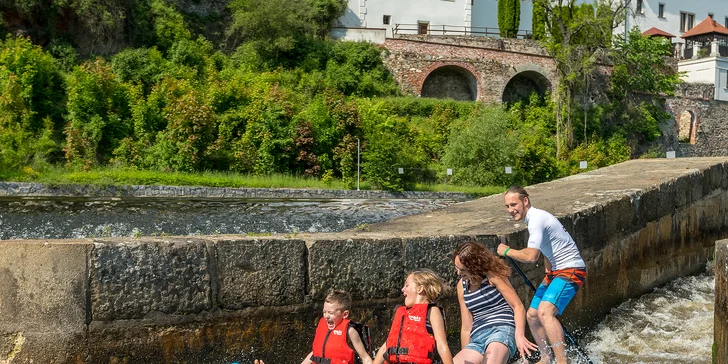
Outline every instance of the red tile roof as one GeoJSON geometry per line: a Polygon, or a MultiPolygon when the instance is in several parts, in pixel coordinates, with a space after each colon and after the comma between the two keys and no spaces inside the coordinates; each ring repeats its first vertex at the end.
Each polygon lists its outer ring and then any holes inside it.
{"type": "Polygon", "coordinates": [[[662,30],[655,27],[653,27],[642,33],[643,36],[661,36],[671,38],[675,37],[675,36],[662,30]]]}
{"type": "Polygon", "coordinates": [[[685,38],[701,35],[717,33],[718,34],[728,35],[728,29],[713,19],[708,16],[704,21],[699,24],[686,32],[680,37],[685,38]]]}

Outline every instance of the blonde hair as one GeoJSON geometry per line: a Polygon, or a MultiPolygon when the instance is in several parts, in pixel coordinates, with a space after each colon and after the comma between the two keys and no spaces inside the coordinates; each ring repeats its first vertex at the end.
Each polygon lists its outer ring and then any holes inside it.
{"type": "Polygon", "coordinates": [[[341,290],[334,290],[330,293],[329,293],[325,299],[325,303],[335,304],[339,305],[342,311],[350,310],[352,303],[352,299],[349,293],[341,290]]]}
{"type": "Polygon", "coordinates": [[[412,271],[408,274],[408,277],[412,277],[412,282],[418,286],[422,286],[424,294],[428,301],[433,302],[443,293],[448,289],[448,288],[439,276],[432,270],[424,268],[420,268],[412,271]]]}

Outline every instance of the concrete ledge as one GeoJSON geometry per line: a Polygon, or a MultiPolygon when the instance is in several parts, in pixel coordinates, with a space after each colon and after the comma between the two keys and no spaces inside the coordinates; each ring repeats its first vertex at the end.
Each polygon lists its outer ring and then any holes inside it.
{"type": "Polygon", "coordinates": [[[714,340],[713,363],[718,364],[728,363],[728,240],[722,240],[715,243],[715,271],[716,277],[715,282],[715,302],[714,335],[714,340]]]}

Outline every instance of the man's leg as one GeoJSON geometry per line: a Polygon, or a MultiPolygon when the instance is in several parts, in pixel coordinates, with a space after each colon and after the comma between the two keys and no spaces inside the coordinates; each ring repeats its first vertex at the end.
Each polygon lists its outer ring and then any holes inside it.
{"type": "Polygon", "coordinates": [[[557,364],[563,364],[567,363],[563,328],[558,320],[556,316],[562,313],[570,301],[572,300],[579,288],[577,284],[557,276],[551,281],[543,295],[538,307],[538,317],[550,344],[557,364]]]}
{"type": "Polygon", "coordinates": [[[550,302],[542,301],[539,306],[538,313],[537,315],[550,344],[557,364],[566,364],[567,360],[566,355],[563,329],[560,323],[556,317],[559,309],[550,302]]]}
{"type": "Polygon", "coordinates": [[[538,313],[538,309],[542,299],[548,287],[541,283],[535,292],[526,315],[530,330],[535,341],[539,348],[541,358],[539,362],[545,364],[549,363],[553,355],[549,346],[547,334],[539,319],[538,313]]]}
{"type": "Polygon", "coordinates": [[[552,357],[552,352],[548,344],[548,337],[544,327],[541,323],[537,309],[529,308],[527,312],[527,319],[531,333],[535,341],[539,348],[541,358],[539,362],[545,364],[549,363],[552,357]]]}

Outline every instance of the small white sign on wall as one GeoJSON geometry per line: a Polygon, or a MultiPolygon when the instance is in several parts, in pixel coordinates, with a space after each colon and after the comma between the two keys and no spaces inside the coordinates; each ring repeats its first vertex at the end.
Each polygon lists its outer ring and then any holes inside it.
{"type": "Polygon", "coordinates": [[[448,176],[449,175],[452,175],[452,169],[448,168],[446,172],[448,176]]]}
{"type": "Polygon", "coordinates": [[[398,173],[400,174],[404,174],[404,168],[398,168],[398,173]]]}
{"type": "Polygon", "coordinates": [[[505,169],[505,173],[508,174],[512,174],[512,167],[508,166],[506,166],[505,169]]]}
{"type": "Polygon", "coordinates": [[[676,157],[675,151],[667,151],[666,154],[666,158],[671,159],[677,158],[676,157]]]}
{"type": "Polygon", "coordinates": [[[587,161],[580,161],[580,169],[587,169],[587,161]]]}

